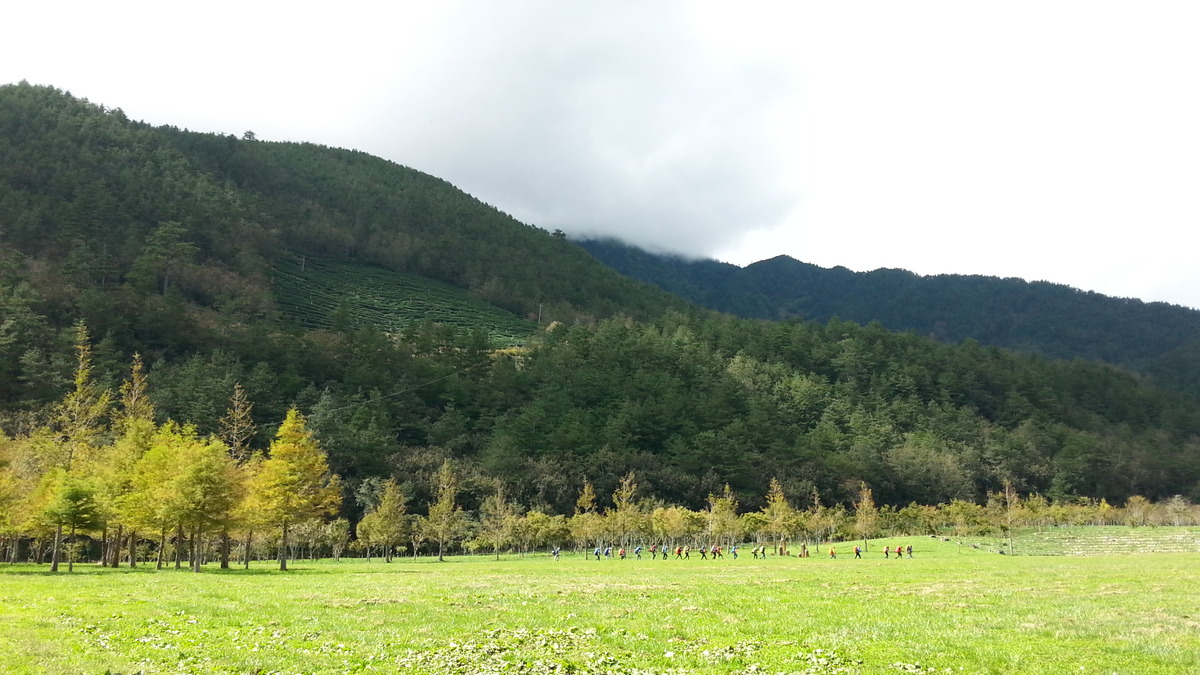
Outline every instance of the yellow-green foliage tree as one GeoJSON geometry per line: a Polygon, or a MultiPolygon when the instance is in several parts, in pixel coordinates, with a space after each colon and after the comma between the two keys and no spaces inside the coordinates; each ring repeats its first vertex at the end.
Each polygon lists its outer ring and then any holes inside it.
{"type": "Polygon", "coordinates": [[[622,478],[613,494],[614,507],[605,514],[605,526],[613,541],[621,546],[628,547],[636,538],[641,536],[644,530],[645,518],[639,503],[635,498],[638,486],[635,474],[631,471],[622,478]]]}
{"type": "Polygon", "coordinates": [[[865,482],[861,481],[858,498],[854,503],[854,528],[856,532],[863,540],[863,550],[866,551],[868,547],[868,540],[878,534],[879,511],[874,502],[873,492],[865,482]]]}
{"type": "Polygon", "coordinates": [[[580,494],[576,502],[575,513],[570,519],[569,526],[571,536],[579,546],[584,547],[594,545],[598,547],[602,545],[604,533],[604,518],[599,514],[594,488],[589,481],[585,481],[580,494]]]}
{"type": "Polygon", "coordinates": [[[142,359],[135,353],[131,366],[130,378],[123,383],[120,389],[120,406],[114,413],[111,431],[114,437],[112,444],[99,448],[85,471],[96,479],[97,496],[109,530],[113,533],[111,542],[106,542],[106,550],[101,562],[115,567],[119,565],[121,544],[126,528],[128,537],[128,559],[131,566],[135,566],[137,534],[132,515],[123,508],[133,487],[133,477],[137,463],[148,450],[156,433],[154,419],[155,409],[148,396],[147,382],[142,359]]]}
{"type": "Polygon", "coordinates": [[[280,529],[281,535],[279,554],[280,570],[287,571],[287,551],[289,530],[296,522],[325,516],[334,513],[341,504],[340,478],[330,472],[326,453],[322,451],[312,433],[307,430],[304,417],[294,408],[289,410],[270,447],[269,455],[257,473],[253,487],[258,505],[265,521],[280,529]]]}
{"type": "MultiPolygon", "coordinates": [[[[96,490],[90,481],[77,475],[73,475],[61,468],[56,468],[52,473],[54,487],[52,491],[52,496],[44,512],[45,518],[56,527],[60,534],[64,527],[69,528],[69,539],[74,547],[76,533],[80,531],[91,531],[101,523],[100,509],[96,501],[96,490]]],[[[68,555],[68,571],[73,571],[75,556],[73,552],[68,555]]]]}
{"type": "Polygon", "coordinates": [[[168,490],[173,504],[172,511],[184,527],[190,530],[193,546],[192,571],[200,572],[200,545],[205,534],[215,529],[229,527],[240,493],[240,476],[235,462],[222,442],[213,438],[201,439],[188,434],[183,440],[168,490]]]}
{"type": "Polygon", "coordinates": [[[4,558],[7,562],[16,562],[21,538],[31,534],[27,527],[30,494],[36,484],[27,472],[21,470],[21,455],[26,453],[26,444],[7,437],[0,431],[0,539],[6,544],[4,558]]]}
{"type": "Polygon", "coordinates": [[[462,537],[468,528],[469,522],[466,514],[456,502],[459,486],[459,476],[448,458],[434,476],[436,492],[435,501],[430,505],[428,515],[423,524],[430,539],[438,543],[438,561],[444,561],[444,551],[446,545],[462,537]]]}
{"type": "MultiPolygon", "coordinates": [[[[77,356],[77,365],[74,377],[74,388],[57,407],[52,425],[57,441],[52,447],[54,456],[49,462],[67,474],[72,472],[76,461],[87,459],[87,455],[98,446],[103,428],[102,421],[111,406],[111,392],[104,390],[92,379],[91,350],[89,336],[86,328],[81,321],[75,328],[75,348],[77,356]]],[[[51,571],[57,572],[61,548],[63,520],[55,526],[51,571]]],[[[64,479],[63,485],[76,485],[64,479]]],[[[102,517],[97,512],[96,522],[102,517]]]]}
{"type": "MultiPolygon", "coordinates": [[[[368,546],[377,545],[382,547],[386,562],[391,562],[395,549],[406,536],[408,520],[406,501],[403,491],[394,479],[389,479],[386,484],[379,504],[360,520],[357,527],[358,538],[368,546]]],[[[368,558],[370,553],[368,547],[368,558]]]]}
{"type": "Polygon", "coordinates": [[[485,499],[480,508],[478,533],[474,545],[480,548],[490,548],[498,561],[500,557],[500,551],[506,547],[516,543],[517,524],[520,519],[520,510],[518,506],[507,499],[502,483],[497,480],[495,491],[485,499]]]}
{"type": "Polygon", "coordinates": [[[762,531],[771,536],[774,542],[773,548],[778,552],[786,549],[786,541],[798,533],[802,525],[802,516],[788,501],[784,493],[782,485],[776,477],[771,479],[765,505],[761,511],[765,521],[762,531]]]}
{"type": "Polygon", "coordinates": [[[708,498],[709,509],[705,515],[707,522],[707,533],[710,543],[720,543],[728,546],[742,539],[741,519],[737,515],[738,502],[729,485],[725,484],[721,496],[710,494],[708,498]]]}

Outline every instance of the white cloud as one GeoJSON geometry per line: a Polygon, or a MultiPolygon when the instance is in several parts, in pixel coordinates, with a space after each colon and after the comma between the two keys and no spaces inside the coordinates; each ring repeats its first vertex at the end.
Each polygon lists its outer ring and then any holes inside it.
{"type": "Polygon", "coordinates": [[[574,233],[613,234],[649,248],[749,262],[783,253],[813,263],[864,270],[885,267],[1045,279],[1113,294],[1200,306],[1200,268],[1191,259],[1200,214],[1194,187],[1200,183],[1200,41],[1200,10],[1191,3],[1013,2],[988,5],[947,1],[839,3],[770,2],[565,3],[529,0],[502,3],[458,2],[237,3],[221,0],[207,3],[24,3],[7,10],[8,37],[0,45],[0,83],[25,79],[61,87],[141,119],[202,130],[355,147],[440,176],[525,221],[574,233]]]}

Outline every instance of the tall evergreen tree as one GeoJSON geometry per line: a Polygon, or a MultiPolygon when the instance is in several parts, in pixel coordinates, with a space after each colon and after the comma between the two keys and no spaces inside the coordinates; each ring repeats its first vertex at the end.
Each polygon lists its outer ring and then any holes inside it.
{"type": "MultiPolygon", "coordinates": [[[[100,388],[92,376],[92,352],[87,327],[81,322],[77,322],[74,331],[77,362],[74,379],[74,388],[59,405],[54,420],[54,428],[58,436],[57,455],[53,463],[69,476],[73,470],[75,462],[98,445],[103,427],[102,420],[108,413],[111,402],[111,393],[100,388]]],[[[56,524],[52,554],[51,571],[57,572],[61,550],[63,521],[56,524]]],[[[72,481],[63,479],[65,485],[78,485],[72,481]]]]}
{"type": "Polygon", "coordinates": [[[465,513],[456,502],[459,490],[460,478],[450,459],[446,459],[434,477],[435,500],[430,506],[425,525],[430,539],[438,543],[438,561],[444,561],[444,551],[446,546],[462,536],[465,532],[468,521],[465,513]]]}
{"type": "Polygon", "coordinates": [[[279,528],[281,535],[279,554],[280,570],[287,570],[288,540],[291,527],[299,521],[321,517],[335,512],[340,504],[340,479],[330,472],[326,456],[311,433],[306,429],[304,417],[292,407],[281,425],[253,485],[264,520],[279,528]]]}

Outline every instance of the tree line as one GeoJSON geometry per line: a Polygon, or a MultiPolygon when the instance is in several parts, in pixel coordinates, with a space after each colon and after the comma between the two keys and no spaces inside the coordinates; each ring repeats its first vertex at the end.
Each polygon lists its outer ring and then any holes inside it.
{"type": "Polygon", "coordinates": [[[1106,524],[1195,524],[1198,513],[1186,498],[1176,495],[1157,504],[1137,494],[1118,509],[1102,499],[1050,500],[1036,493],[1022,496],[1009,480],[981,502],[956,498],[937,504],[877,505],[873,489],[861,480],[850,502],[826,501],[814,486],[799,507],[788,498],[780,480],[772,477],[760,508],[744,508],[728,483],[708,494],[702,507],[694,510],[645,493],[632,470],[621,476],[604,507],[592,482],[585,479],[569,514],[528,507],[508,495],[503,479],[475,475],[476,490],[484,494],[476,509],[468,509],[464,485],[470,478],[459,464],[447,457],[432,475],[426,504],[410,513],[411,487],[380,476],[349,487],[331,470],[325,453],[301,412],[290,408],[264,453],[251,445],[257,430],[244,389],[236,384],[216,431],[202,436],[192,424],[156,421],[143,364],[135,357],[117,393],[98,387],[92,376],[92,353],[85,327],[76,326],[76,367],[73,385],[44,424],[17,438],[0,437],[0,532],[8,560],[47,561],[54,572],[64,558],[71,570],[81,543],[99,542],[101,563],[138,565],[152,550],[159,569],[170,551],[178,568],[185,562],[196,572],[211,555],[226,569],[235,547],[246,567],[257,549],[273,548],[281,570],[305,550],[340,556],[347,547],[388,559],[404,550],[416,555],[424,546],[441,559],[448,550],[528,552],[546,546],[633,546],[641,543],[731,545],[750,540],[783,551],[790,542],[814,543],[891,534],[1008,533],[1021,525],[1106,524]],[[355,524],[336,516],[344,498],[351,498],[362,508],[355,524]]]}
{"type": "MultiPolygon", "coordinates": [[[[0,423],[8,446],[23,448],[55,426],[78,373],[76,321],[92,329],[90,381],[117,403],[134,353],[143,356],[146,397],[155,431],[172,420],[199,439],[220,436],[234,390],[253,403],[245,446],[267,451],[288,411],[297,409],[343,487],[340,508],[351,536],[393,477],[415,515],[425,515],[437,492],[435,476],[448,459],[457,468],[459,505],[476,514],[501,485],[508,499],[538,513],[571,515],[583,481],[591,481],[604,509],[623,476],[634,472],[643,496],[699,512],[728,484],[745,511],[763,508],[773,478],[793,504],[809,504],[815,490],[826,505],[850,508],[865,481],[882,505],[982,503],[1009,484],[1021,495],[1042,494],[1061,504],[1085,497],[1120,505],[1136,495],[1161,503],[1175,495],[1200,500],[1200,406],[1194,396],[1153,387],[1142,377],[1108,365],[1020,354],[967,341],[955,345],[848,321],[752,321],[662,302],[664,295],[611,275],[560,237],[517,223],[436,179],[361,153],[154,128],[49,88],[22,85],[0,88],[0,423]],[[338,258],[433,274],[523,313],[545,305],[544,321],[522,346],[496,351],[485,333],[426,321],[389,334],[362,322],[312,331],[278,308],[265,269],[294,242],[301,251],[334,250],[338,258]]],[[[108,448],[121,432],[102,416],[92,444],[108,448]]]]}
{"type": "Polygon", "coordinates": [[[51,571],[57,571],[66,551],[68,570],[73,567],[77,533],[100,534],[103,562],[114,565],[125,555],[131,565],[136,564],[138,544],[150,536],[157,537],[158,567],[162,567],[168,537],[172,537],[177,567],[187,544],[189,565],[199,572],[204,539],[216,537],[221,543],[221,567],[229,567],[229,543],[235,533],[245,536],[247,550],[255,531],[275,531],[279,539],[279,568],[287,569],[289,534],[294,525],[337,511],[341,498],[340,482],[298,411],[290,409],[265,454],[248,449],[249,405],[238,389],[219,433],[201,437],[193,426],[169,421],[156,425],[141,361],[136,358],[115,402],[111,392],[98,387],[91,376],[91,349],[84,326],[77,326],[77,364],[73,389],[61,401],[46,424],[17,439],[0,438],[0,513],[0,530],[8,542],[10,560],[15,560],[22,540],[30,543],[30,557],[40,563],[48,556],[51,571]]]}

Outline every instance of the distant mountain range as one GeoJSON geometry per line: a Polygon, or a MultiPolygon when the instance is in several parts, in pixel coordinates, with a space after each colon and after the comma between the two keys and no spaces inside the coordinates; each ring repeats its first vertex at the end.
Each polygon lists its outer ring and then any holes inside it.
{"type": "Polygon", "coordinates": [[[966,340],[1062,359],[1080,358],[1114,364],[1151,376],[1161,385],[1200,394],[1200,311],[1164,303],[1110,297],[1048,282],[970,275],[921,276],[896,268],[857,273],[843,267],[821,268],[783,255],[742,267],[726,263],[650,253],[615,240],[586,240],[577,242],[599,260],[631,278],[647,282],[707,308],[747,318],[784,320],[796,318],[824,322],[834,317],[864,324],[877,321],[889,330],[910,331],[954,344],[966,340]]]}

